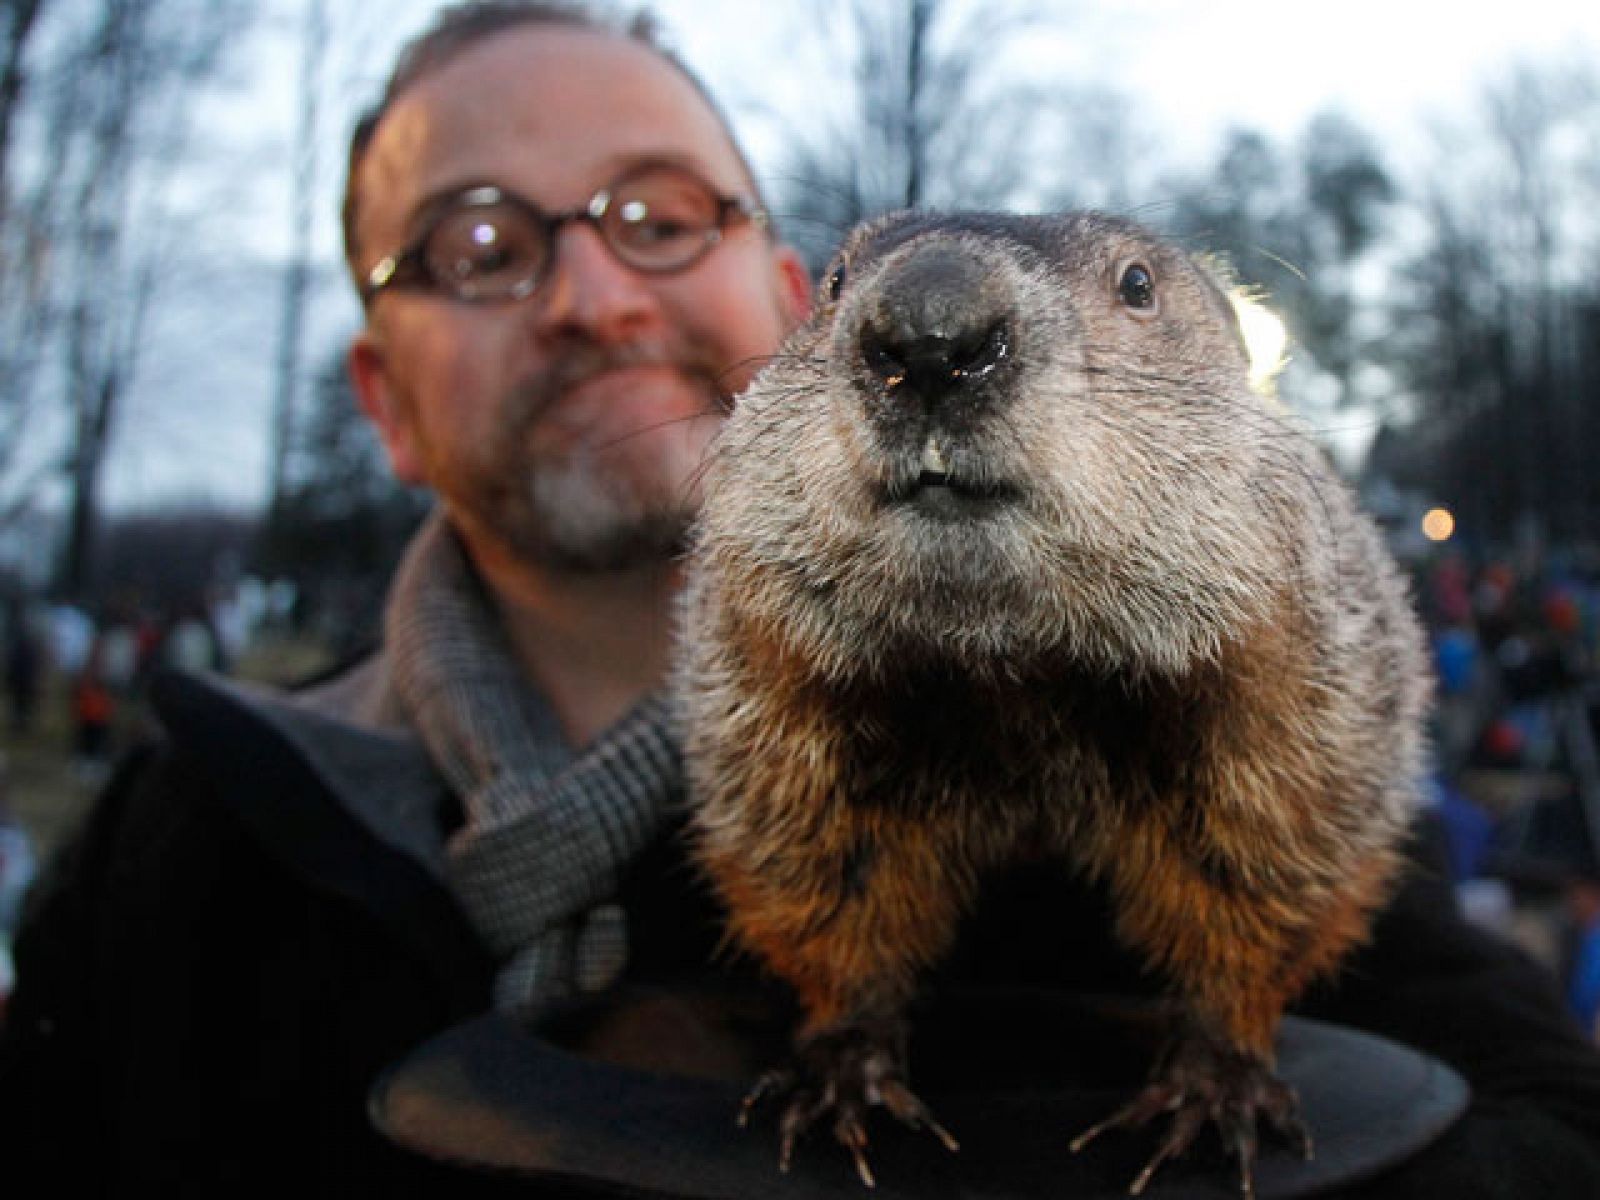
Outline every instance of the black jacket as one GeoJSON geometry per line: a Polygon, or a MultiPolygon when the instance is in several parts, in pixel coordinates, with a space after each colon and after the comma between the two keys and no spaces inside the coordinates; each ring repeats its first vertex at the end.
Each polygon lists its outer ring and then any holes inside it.
{"type": "MultiPolygon", "coordinates": [[[[16,949],[19,983],[0,1042],[0,1167],[8,1184],[38,1180],[108,1196],[146,1183],[168,1195],[263,1194],[297,1186],[361,1196],[464,1195],[472,1187],[564,1196],[567,1184],[530,1189],[498,1176],[437,1167],[392,1147],[371,1129],[367,1100],[375,1078],[428,1037],[486,1010],[493,966],[439,879],[436,856],[451,819],[451,801],[414,742],[379,723],[350,724],[334,706],[310,710],[174,676],[156,691],[168,739],[124,764],[77,839],[38,887],[16,949]]],[[[1452,1064],[1475,1090],[1469,1113],[1416,1160],[1347,1193],[1367,1197],[1600,1197],[1600,1056],[1566,1020],[1549,979],[1518,953],[1459,921],[1439,877],[1420,870],[1378,923],[1373,943],[1301,1006],[1306,1014],[1382,1033],[1452,1064]]],[[[981,912],[949,967],[952,975],[1093,988],[1135,979],[1110,943],[1093,897],[1057,894],[1056,876],[1021,876],[981,912]]],[[[663,975],[709,961],[715,924],[669,843],[644,856],[626,890],[639,976],[663,975]]]]}
{"type": "Polygon", "coordinates": [[[282,735],[222,694],[202,696],[189,682],[169,679],[158,698],[173,740],[136,752],[111,781],[80,835],[38,885],[15,948],[19,978],[0,1048],[0,1128],[7,1140],[6,1169],[106,1196],[136,1181],[181,1195],[223,1195],[322,1178],[334,1186],[401,1179],[410,1167],[368,1131],[363,1098],[372,1075],[423,1036],[486,1006],[491,963],[437,879],[352,817],[282,735]]]}
{"type": "MultiPolygon", "coordinates": [[[[428,1165],[391,1147],[369,1125],[366,1095],[379,1072],[429,1035],[488,1008],[494,965],[431,865],[452,819],[452,801],[413,740],[388,728],[293,705],[204,680],[169,674],[158,682],[153,696],[168,737],[123,762],[79,833],[35,887],[15,948],[18,982],[0,1039],[0,1178],[121,1196],[140,1183],[170,1195],[265,1194],[308,1185],[354,1196],[442,1194],[428,1165]]],[[[707,923],[630,879],[625,900],[635,916],[639,970],[669,959],[705,962],[711,945],[707,923]]],[[[650,853],[633,879],[663,878],[650,853]]],[[[383,690],[364,677],[341,685],[347,693],[383,690]]]]}

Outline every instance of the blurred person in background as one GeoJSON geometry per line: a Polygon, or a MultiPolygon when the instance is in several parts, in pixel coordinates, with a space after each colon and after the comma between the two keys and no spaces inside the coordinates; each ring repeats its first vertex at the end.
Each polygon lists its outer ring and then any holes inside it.
{"type": "Polygon", "coordinates": [[[1567,1001],[1580,1026],[1600,1044],[1600,866],[1591,865],[1577,873],[1566,883],[1564,899],[1568,924],[1563,952],[1563,977],[1567,982],[1567,1001]]]}
{"type": "Polygon", "coordinates": [[[108,768],[112,752],[113,727],[117,702],[108,660],[111,644],[104,632],[97,631],[92,637],[89,649],[80,668],[72,678],[69,695],[74,767],[78,777],[86,782],[100,782],[108,768]]]}
{"type": "Polygon", "coordinates": [[[193,673],[224,670],[226,665],[221,646],[203,602],[197,598],[183,604],[169,625],[161,646],[161,653],[166,665],[178,670],[193,673]]]}

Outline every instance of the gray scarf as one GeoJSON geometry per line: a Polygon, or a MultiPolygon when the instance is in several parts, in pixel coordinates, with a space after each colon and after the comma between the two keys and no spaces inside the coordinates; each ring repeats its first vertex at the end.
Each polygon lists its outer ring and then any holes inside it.
{"type": "Polygon", "coordinates": [[[567,748],[552,711],[521,674],[482,585],[445,520],[437,511],[413,540],[391,588],[385,623],[398,696],[433,760],[462,803],[466,820],[445,848],[450,884],[473,925],[502,964],[495,985],[496,1008],[516,1011],[577,990],[596,990],[614,981],[626,961],[627,935],[622,909],[612,901],[624,868],[655,834],[681,791],[682,771],[666,697],[650,696],[578,755],[567,748]]]}

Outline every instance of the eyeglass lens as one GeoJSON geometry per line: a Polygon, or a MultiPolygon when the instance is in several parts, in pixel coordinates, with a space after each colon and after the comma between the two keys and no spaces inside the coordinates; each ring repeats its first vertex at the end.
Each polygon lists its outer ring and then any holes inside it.
{"type": "MultiPolygon", "coordinates": [[[[542,277],[552,253],[549,224],[540,214],[509,198],[456,207],[442,215],[428,236],[424,251],[430,273],[443,285],[468,298],[526,294],[542,277]]],[[[618,182],[607,194],[597,224],[603,238],[622,262],[644,271],[665,271],[686,267],[715,240],[723,206],[718,196],[692,174],[668,167],[643,171],[618,182]]]]}
{"type": "Polygon", "coordinates": [[[430,274],[443,286],[466,296],[508,295],[529,286],[542,270],[548,254],[544,230],[515,204],[504,199],[455,209],[444,214],[431,230],[424,248],[430,274]]]}

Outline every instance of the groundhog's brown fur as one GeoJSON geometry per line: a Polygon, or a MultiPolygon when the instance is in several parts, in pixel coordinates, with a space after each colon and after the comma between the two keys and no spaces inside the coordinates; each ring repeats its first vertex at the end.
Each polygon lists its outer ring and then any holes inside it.
{"type": "Polygon", "coordinates": [[[732,936],[796,989],[805,1012],[800,1048],[849,1031],[895,1028],[920,972],[947,948],[984,874],[1025,850],[1061,851],[1109,888],[1121,938],[1169,978],[1197,1043],[1267,1069],[1285,1004],[1361,939],[1389,884],[1420,763],[1427,670],[1403,585],[1376,532],[1308,439],[1247,384],[1247,361],[1231,309],[1210,278],[1173,246],[1125,222],[1085,215],[1029,218],[898,216],[856,231],[821,289],[818,311],[736,406],[707,472],[705,509],[691,559],[683,685],[697,852],[727,907],[732,936]]]}

